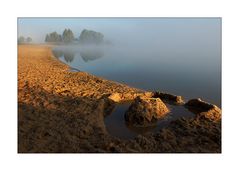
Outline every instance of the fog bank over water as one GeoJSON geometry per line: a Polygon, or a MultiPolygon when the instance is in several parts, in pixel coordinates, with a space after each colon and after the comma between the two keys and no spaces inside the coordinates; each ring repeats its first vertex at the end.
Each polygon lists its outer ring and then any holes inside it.
{"type": "Polygon", "coordinates": [[[117,47],[123,49],[127,49],[128,53],[137,53],[141,54],[137,58],[141,57],[151,59],[150,54],[158,53],[160,56],[164,55],[165,58],[172,59],[176,62],[193,58],[199,62],[203,60],[210,60],[207,62],[211,62],[211,65],[214,65],[213,59],[219,58],[221,48],[220,44],[221,40],[221,28],[220,26],[221,22],[219,18],[207,19],[200,19],[194,18],[190,19],[182,18],[148,18],[118,18],[100,18],[96,19],[92,18],[73,18],[69,19],[65,18],[38,18],[28,19],[20,18],[18,21],[18,28],[19,35],[27,36],[31,36],[34,42],[44,42],[46,33],[55,31],[61,34],[65,28],[69,28],[73,31],[75,38],[79,38],[80,34],[83,29],[89,29],[104,33],[104,40],[109,40],[117,47]],[[175,56],[179,56],[176,59],[175,56]]]}
{"type": "Polygon", "coordinates": [[[18,21],[18,29],[19,35],[28,36],[34,37],[36,42],[44,42],[46,33],[55,31],[61,34],[65,28],[69,28],[75,33],[75,37],[79,37],[80,34],[83,29],[88,29],[97,31],[103,33],[105,37],[113,41],[118,43],[139,44],[145,43],[158,44],[162,44],[167,45],[172,43],[172,39],[176,43],[182,42],[181,37],[185,40],[181,43],[188,43],[192,40],[198,39],[197,40],[202,42],[208,36],[214,39],[219,39],[218,34],[220,35],[220,18],[208,19],[183,19],[177,18],[173,19],[167,18],[128,18],[130,19],[124,18],[100,18],[96,19],[92,18],[75,18],[71,19],[63,18],[20,18],[18,21]]]}
{"type": "Polygon", "coordinates": [[[175,19],[165,18],[119,18],[102,18],[96,19],[90,18],[58,19],[46,19],[21,19],[18,21],[19,25],[19,35],[27,36],[31,36],[35,42],[43,42],[47,33],[55,31],[61,34],[65,28],[70,28],[73,32],[76,38],[79,38],[80,34],[83,29],[93,30],[104,34],[104,39],[112,42],[112,45],[106,45],[86,47],[78,45],[58,47],[61,51],[56,52],[59,59],[74,68],[84,71],[109,79],[147,90],[158,90],[165,91],[185,96],[187,98],[195,98],[200,97],[208,101],[216,104],[220,106],[221,100],[221,20],[218,18],[199,19],[195,18],[187,19],[173,18],[175,19]]]}

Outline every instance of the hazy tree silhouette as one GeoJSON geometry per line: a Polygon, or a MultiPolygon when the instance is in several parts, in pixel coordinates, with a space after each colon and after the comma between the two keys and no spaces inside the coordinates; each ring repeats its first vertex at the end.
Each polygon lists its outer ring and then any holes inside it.
{"type": "Polygon", "coordinates": [[[63,52],[64,51],[53,49],[52,51],[53,55],[57,58],[59,58],[64,55],[63,52]]]}
{"type": "Polygon", "coordinates": [[[61,35],[56,32],[51,32],[53,33],[46,34],[45,41],[46,42],[50,42],[54,43],[63,42],[66,44],[71,43],[75,41],[77,41],[83,44],[100,44],[104,42],[104,35],[101,33],[90,30],[87,30],[85,29],[82,31],[80,36],[78,40],[76,37],[75,39],[74,34],[71,29],[65,29],[61,35]]]}
{"type": "Polygon", "coordinates": [[[31,37],[27,37],[26,41],[27,43],[31,43],[32,42],[32,38],[31,37]]]}
{"type": "Polygon", "coordinates": [[[25,38],[22,36],[21,35],[18,39],[18,44],[26,43],[25,42],[25,38]]]}
{"type": "Polygon", "coordinates": [[[75,53],[74,53],[70,51],[64,51],[64,58],[66,62],[72,62],[74,59],[75,53]]]}
{"type": "Polygon", "coordinates": [[[62,40],[62,36],[56,32],[52,32],[52,33],[46,35],[45,40],[45,42],[61,42],[62,40]]]}
{"type": "Polygon", "coordinates": [[[49,42],[50,38],[51,37],[47,34],[45,38],[45,42],[49,42]]]}
{"type": "Polygon", "coordinates": [[[85,44],[98,44],[103,43],[104,35],[101,33],[90,30],[88,30],[84,29],[81,33],[79,39],[80,43],[85,44]]]}
{"type": "Polygon", "coordinates": [[[74,41],[74,36],[73,32],[69,29],[65,29],[63,33],[62,38],[65,43],[70,43],[74,41]]]}
{"type": "Polygon", "coordinates": [[[86,49],[80,50],[80,55],[85,62],[86,62],[90,61],[95,60],[104,56],[104,54],[103,50],[91,48],[90,49],[86,49]]]}

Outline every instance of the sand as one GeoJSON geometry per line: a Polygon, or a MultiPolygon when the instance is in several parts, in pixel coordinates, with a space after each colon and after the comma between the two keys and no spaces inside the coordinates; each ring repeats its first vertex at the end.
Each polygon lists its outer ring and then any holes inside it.
{"type": "Polygon", "coordinates": [[[69,67],[58,60],[52,55],[51,46],[41,45],[19,45],[18,48],[18,153],[50,153],[107,152],[221,152],[221,121],[215,122],[197,117],[189,119],[180,119],[171,123],[168,127],[156,133],[150,133],[144,136],[140,135],[134,139],[130,140],[124,140],[110,135],[107,131],[104,122],[104,118],[113,105],[107,101],[107,97],[111,95],[120,94],[127,100],[145,92],[141,90],[122,84],[97,77],[85,72],[71,72],[69,67]]]}

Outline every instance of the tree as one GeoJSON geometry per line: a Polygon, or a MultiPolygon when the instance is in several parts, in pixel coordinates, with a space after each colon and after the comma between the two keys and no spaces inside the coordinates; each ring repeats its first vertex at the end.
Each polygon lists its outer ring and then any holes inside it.
{"type": "Polygon", "coordinates": [[[62,40],[62,39],[61,35],[56,32],[52,32],[52,33],[46,35],[45,40],[45,42],[53,42],[54,43],[63,41],[62,40]]]}
{"type": "Polygon", "coordinates": [[[87,44],[99,44],[103,43],[104,35],[101,33],[90,30],[88,30],[84,29],[81,33],[80,37],[79,38],[80,43],[87,44]]]}
{"type": "Polygon", "coordinates": [[[31,37],[27,37],[26,41],[27,43],[31,43],[32,42],[32,38],[31,37]]]}
{"type": "Polygon", "coordinates": [[[50,38],[48,33],[45,38],[45,42],[49,42],[50,38]]]}
{"type": "Polygon", "coordinates": [[[21,35],[18,39],[18,44],[21,44],[25,42],[25,38],[22,36],[21,35]]]}
{"type": "Polygon", "coordinates": [[[62,38],[65,43],[70,43],[74,41],[74,36],[73,32],[69,29],[65,29],[63,33],[62,38]]]}

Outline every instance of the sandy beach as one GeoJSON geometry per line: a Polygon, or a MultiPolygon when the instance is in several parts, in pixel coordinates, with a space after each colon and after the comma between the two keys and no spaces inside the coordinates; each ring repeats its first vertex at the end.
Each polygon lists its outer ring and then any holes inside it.
{"type": "Polygon", "coordinates": [[[182,118],[172,122],[169,126],[156,133],[149,133],[146,135],[139,135],[135,138],[130,140],[126,140],[114,137],[108,133],[104,123],[104,117],[111,112],[115,104],[107,97],[119,95],[119,101],[134,99],[137,95],[147,95],[147,92],[122,84],[97,77],[83,71],[79,72],[71,72],[69,67],[58,60],[54,57],[51,51],[51,46],[43,45],[19,45],[18,48],[18,152],[23,153],[50,153],[105,152],[122,152],[126,153],[139,152],[160,152],[164,153],[173,152],[209,152],[217,153],[221,152],[221,116],[207,118],[209,117],[195,115],[195,117],[188,119],[182,118]]]}

